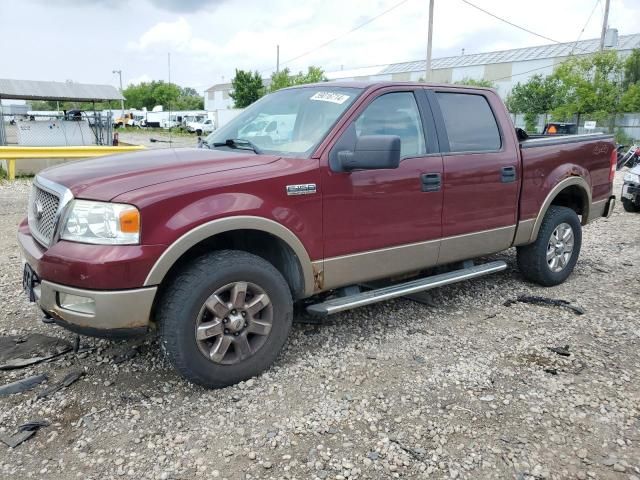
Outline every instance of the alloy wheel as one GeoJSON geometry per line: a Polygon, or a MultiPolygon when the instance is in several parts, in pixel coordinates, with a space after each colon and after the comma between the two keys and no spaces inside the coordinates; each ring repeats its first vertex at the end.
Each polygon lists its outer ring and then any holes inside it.
{"type": "Polygon", "coordinates": [[[554,230],[548,242],[546,258],[548,265],[551,271],[556,273],[562,271],[567,265],[572,257],[574,245],[574,233],[572,227],[567,223],[560,223],[554,230]]]}
{"type": "Polygon", "coordinates": [[[273,322],[273,307],[269,297],[261,287],[253,283],[240,281],[228,284],[216,290],[205,302],[200,311],[196,322],[195,335],[199,350],[203,355],[214,363],[228,365],[236,364],[254,355],[265,343],[271,330],[273,322]]]}

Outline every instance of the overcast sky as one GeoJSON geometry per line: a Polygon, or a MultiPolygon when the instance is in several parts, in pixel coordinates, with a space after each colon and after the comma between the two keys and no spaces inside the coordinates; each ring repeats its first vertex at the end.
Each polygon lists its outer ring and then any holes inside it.
{"type": "MultiPolygon", "coordinates": [[[[364,27],[347,35],[348,31],[398,4],[401,0],[135,0],[0,0],[0,78],[117,84],[118,78],[111,70],[122,69],[124,85],[154,79],[168,79],[167,52],[171,52],[171,80],[183,86],[191,86],[201,91],[214,84],[230,80],[235,68],[258,70],[266,74],[275,69],[276,45],[280,45],[281,63],[309,51],[335,37],[343,37],[287,65],[294,70],[306,69],[308,65],[322,66],[326,71],[420,59],[425,56],[428,0],[408,0],[364,27]]],[[[434,58],[459,54],[462,48],[471,53],[545,44],[549,42],[494,19],[459,0],[435,0],[434,58]]],[[[595,4],[595,0],[470,0],[475,4],[540,34],[558,41],[576,41],[595,4]]],[[[640,33],[640,0],[612,0],[609,23],[623,34],[640,33]]],[[[601,0],[582,35],[582,39],[599,37],[605,0],[601,0]]]]}

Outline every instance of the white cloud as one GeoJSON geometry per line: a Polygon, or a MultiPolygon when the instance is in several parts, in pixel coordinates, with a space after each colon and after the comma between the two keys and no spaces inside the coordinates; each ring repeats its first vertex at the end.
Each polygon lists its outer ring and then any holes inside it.
{"type": "Polygon", "coordinates": [[[127,46],[129,50],[145,52],[152,51],[172,51],[194,55],[200,54],[211,55],[216,55],[219,51],[219,47],[207,39],[195,37],[191,25],[184,17],[180,17],[176,21],[170,22],[159,22],[141,35],[138,40],[128,42],[127,46]]]}
{"type": "MultiPolygon", "coordinates": [[[[70,6],[71,0],[60,3],[39,1],[4,2],[0,1],[0,27],[5,38],[21,38],[3,57],[4,76],[47,80],[72,78],[78,82],[115,83],[111,69],[123,69],[123,79],[167,79],[166,53],[171,52],[172,80],[182,85],[210,85],[232,77],[235,67],[269,72],[275,67],[276,45],[280,45],[281,63],[308,51],[313,52],[289,64],[293,71],[306,69],[307,65],[318,65],[329,71],[425,58],[428,1],[410,0],[365,26],[347,35],[349,30],[396,4],[400,0],[376,0],[349,2],[342,0],[226,0],[188,0],[191,10],[184,7],[179,17],[166,11],[168,4],[175,10],[178,0],[151,0],[126,3],[126,8],[107,8],[99,5],[113,5],[124,0],[87,0],[82,8],[70,6]],[[95,24],[83,21],[92,8],[110,35],[95,36],[95,24]],[[48,41],[68,55],[53,57],[40,47],[43,41],[48,41]],[[21,24],[6,19],[29,18],[34,35],[24,36],[21,24]],[[341,37],[323,49],[315,48],[335,37],[341,37]],[[74,29],[59,29],[61,24],[73,24],[74,29]]],[[[493,50],[547,44],[545,40],[524,32],[491,17],[457,0],[437,0],[435,6],[434,57],[457,55],[463,47],[467,54],[493,50]]],[[[471,0],[479,6],[538,33],[562,41],[576,40],[596,0],[543,0],[523,2],[507,2],[503,0],[471,0]]],[[[639,27],[627,19],[640,17],[640,2],[636,0],[611,0],[610,26],[619,28],[621,34],[636,33],[639,27]]],[[[582,37],[586,39],[599,36],[602,18],[602,6],[598,6],[582,37]]]]}
{"type": "Polygon", "coordinates": [[[126,79],[126,86],[133,85],[145,82],[147,83],[152,81],[154,79],[151,76],[145,73],[139,76],[128,79],[126,79]]]}

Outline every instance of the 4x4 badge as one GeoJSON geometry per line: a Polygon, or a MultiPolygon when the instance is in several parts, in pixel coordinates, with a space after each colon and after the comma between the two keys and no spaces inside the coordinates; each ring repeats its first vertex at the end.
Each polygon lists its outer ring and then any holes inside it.
{"type": "Polygon", "coordinates": [[[316,192],[316,184],[298,184],[296,185],[287,185],[286,188],[287,195],[292,196],[300,195],[315,194],[316,192]]]}

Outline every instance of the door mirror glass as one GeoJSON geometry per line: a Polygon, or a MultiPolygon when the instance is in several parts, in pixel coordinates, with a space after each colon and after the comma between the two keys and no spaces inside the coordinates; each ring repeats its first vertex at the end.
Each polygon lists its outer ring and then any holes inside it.
{"type": "Polygon", "coordinates": [[[358,137],[354,151],[343,150],[338,153],[338,158],[340,162],[341,170],[346,171],[365,169],[393,169],[398,168],[401,155],[401,140],[399,136],[395,135],[365,135],[358,137]]]}

